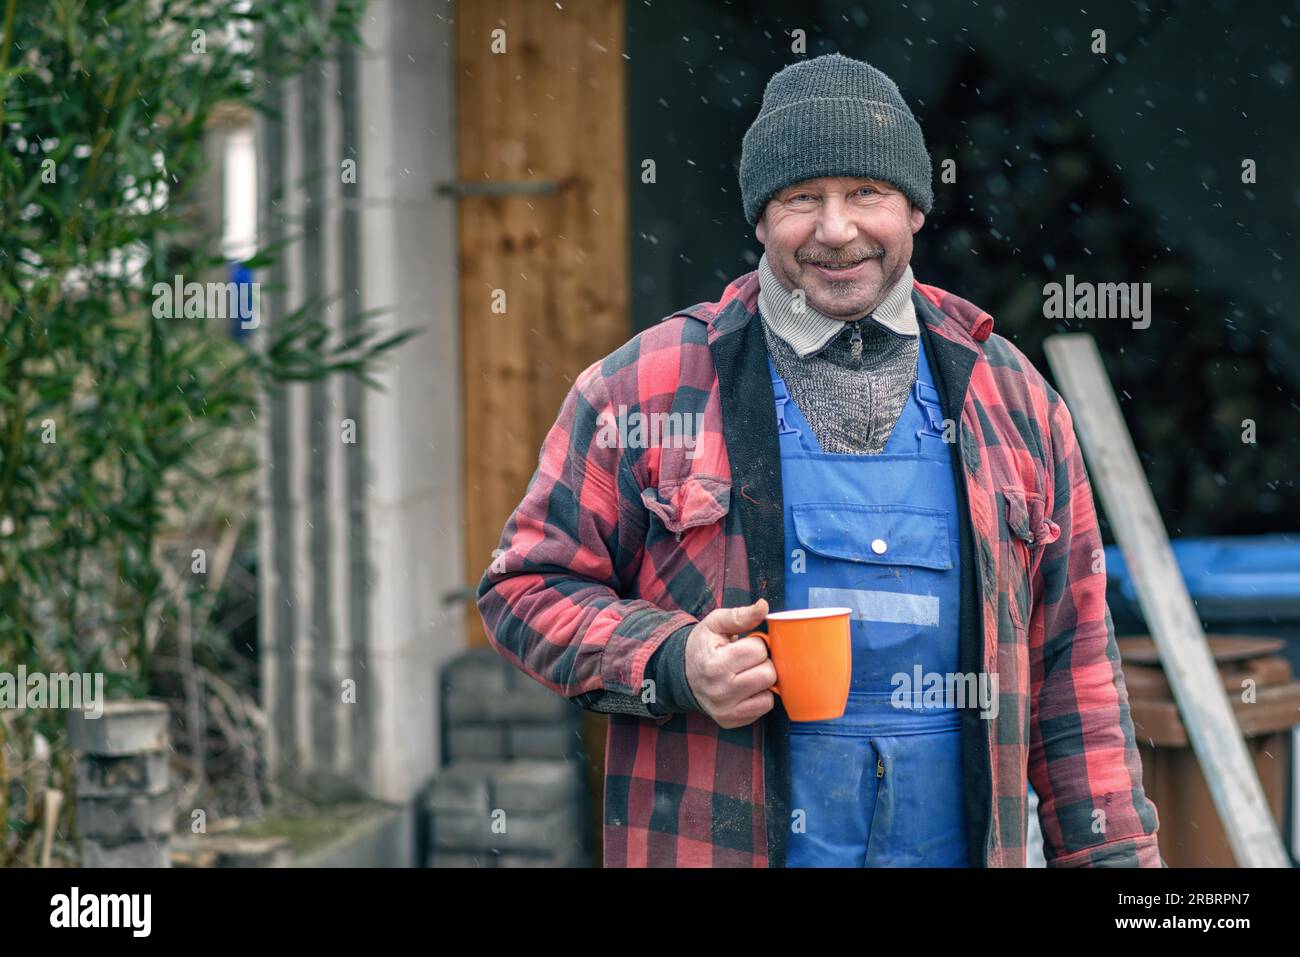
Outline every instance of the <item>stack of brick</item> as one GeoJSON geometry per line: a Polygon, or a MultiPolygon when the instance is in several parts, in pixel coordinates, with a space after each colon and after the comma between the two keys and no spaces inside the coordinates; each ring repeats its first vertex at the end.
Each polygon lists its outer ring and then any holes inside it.
{"type": "Polygon", "coordinates": [[[77,828],[80,839],[81,866],[89,868],[110,867],[148,868],[169,867],[174,795],[169,784],[168,758],[171,751],[167,731],[169,715],[165,704],[148,701],[125,701],[104,703],[102,715],[96,717],[84,710],[72,711],[69,720],[69,746],[79,753],[77,764],[77,828]]]}
{"type": "Polygon", "coordinates": [[[434,867],[571,867],[588,865],[583,836],[586,800],[581,743],[581,709],[527,677],[488,647],[473,649],[451,662],[444,671],[442,689],[445,766],[432,783],[425,803],[429,818],[429,864],[434,867]]]}

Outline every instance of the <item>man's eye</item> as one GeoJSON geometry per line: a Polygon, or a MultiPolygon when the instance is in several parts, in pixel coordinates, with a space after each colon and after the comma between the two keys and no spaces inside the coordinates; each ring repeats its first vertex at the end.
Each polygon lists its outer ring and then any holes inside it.
{"type": "Polygon", "coordinates": [[[790,197],[790,201],[794,202],[807,201],[813,198],[811,194],[805,193],[798,193],[800,194],[795,194],[790,197]]]}
{"type": "Polygon", "coordinates": [[[858,187],[857,193],[862,195],[864,191],[873,195],[876,191],[874,187],[868,186],[858,187]]]}

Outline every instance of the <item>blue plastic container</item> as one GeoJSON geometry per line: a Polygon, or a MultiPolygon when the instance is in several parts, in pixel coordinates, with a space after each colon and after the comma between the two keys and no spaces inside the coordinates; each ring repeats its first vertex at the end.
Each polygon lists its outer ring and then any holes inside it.
{"type": "MultiPolygon", "coordinates": [[[[1288,656],[1300,649],[1300,539],[1300,535],[1282,535],[1178,539],[1170,544],[1190,594],[1206,629],[1219,632],[1280,637],[1289,640],[1288,656]]],[[[1118,634],[1147,633],[1133,582],[1118,546],[1105,547],[1108,584],[1107,597],[1118,634]]],[[[1300,675],[1300,661],[1292,657],[1292,665],[1300,675]]]]}

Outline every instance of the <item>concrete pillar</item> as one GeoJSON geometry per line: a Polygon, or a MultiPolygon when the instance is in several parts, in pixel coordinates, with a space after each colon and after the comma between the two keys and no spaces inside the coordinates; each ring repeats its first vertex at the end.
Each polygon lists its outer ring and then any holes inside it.
{"type": "Polygon", "coordinates": [[[438,766],[436,676],[442,662],[464,648],[464,603],[445,605],[441,597],[465,584],[462,563],[461,427],[455,207],[434,195],[434,183],[455,178],[451,8],[418,0],[371,4],[363,23],[364,48],[349,50],[275,92],[281,119],[258,128],[262,245],[300,233],[264,282],[261,343],[288,314],[312,298],[333,297],[328,317],[340,336],[347,334],[347,316],[378,308],[381,335],[415,327],[421,332],[375,368],[384,392],[369,389],[350,377],[284,387],[267,398],[260,417],[261,656],[272,774],[317,799],[364,798],[409,805],[438,766]],[[348,421],[355,424],[355,443],[344,441],[348,421]],[[347,161],[355,162],[355,183],[346,181],[347,161]],[[287,290],[267,292],[265,285],[279,281],[287,290]]]}

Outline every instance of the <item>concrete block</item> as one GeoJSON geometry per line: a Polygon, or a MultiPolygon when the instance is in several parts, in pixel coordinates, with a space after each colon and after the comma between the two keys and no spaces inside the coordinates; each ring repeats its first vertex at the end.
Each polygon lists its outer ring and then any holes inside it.
{"type": "Polygon", "coordinates": [[[171,835],[173,829],[174,797],[170,790],[153,795],[123,795],[88,798],[78,798],[76,805],[78,833],[86,838],[109,844],[155,839],[171,835]]]}
{"type": "Polygon", "coordinates": [[[496,771],[492,779],[494,804],[510,811],[530,813],[549,810],[556,807],[577,805],[584,785],[578,763],[559,760],[517,760],[496,771]]]}
{"type": "Polygon", "coordinates": [[[578,847],[568,851],[552,854],[501,853],[491,850],[479,852],[435,849],[431,856],[429,866],[436,868],[586,868],[591,866],[587,854],[578,847]]]}
{"type": "Polygon", "coordinates": [[[556,759],[561,760],[576,755],[581,747],[580,724],[576,721],[565,721],[543,724],[513,723],[509,725],[507,745],[510,756],[515,758],[556,759]]]}
{"type": "Polygon", "coordinates": [[[581,709],[563,696],[549,689],[506,660],[489,645],[466,651],[443,669],[443,697],[446,720],[452,723],[521,721],[532,722],[547,722],[581,714],[581,709]]]}
{"type": "Polygon", "coordinates": [[[434,778],[430,786],[426,803],[432,813],[464,811],[471,813],[477,812],[489,806],[489,782],[492,769],[497,762],[486,762],[478,760],[460,761],[445,768],[434,778]]]}
{"type": "Polygon", "coordinates": [[[79,797],[92,797],[131,794],[157,794],[167,789],[169,780],[169,750],[159,749],[136,754],[117,756],[86,754],[77,760],[77,793],[79,797]]]}
{"type": "Polygon", "coordinates": [[[435,815],[431,823],[434,849],[484,851],[550,853],[581,843],[581,816],[577,807],[560,807],[539,815],[504,812],[500,807],[477,813],[443,812],[435,815]]]}
{"type": "Polygon", "coordinates": [[[571,716],[580,709],[566,698],[526,678],[530,685],[508,689],[498,693],[490,694],[454,687],[447,690],[444,702],[446,720],[454,725],[467,722],[541,722],[558,721],[571,716]]]}
{"type": "Polygon", "coordinates": [[[448,731],[448,742],[449,760],[454,762],[466,759],[504,759],[510,756],[507,741],[507,730],[505,726],[488,724],[480,725],[461,724],[451,726],[448,731]]]}
{"type": "Polygon", "coordinates": [[[504,693],[507,689],[511,671],[517,670],[489,646],[481,646],[470,650],[452,660],[443,668],[443,685],[446,690],[460,690],[481,695],[492,695],[504,693]]]}
{"type": "Polygon", "coordinates": [[[464,852],[435,849],[430,858],[430,866],[434,868],[461,868],[490,867],[495,866],[496,855],[491,852],[464,852]]]}
{"type": "Polygon", "coordinates": [[[161,702],[142,700],[104,702],[102,714],[97,718],[89,717],[86,709],[74,709],[68,713],[68,747],[85,753],[109,756],[134,754],[166,749],[169,712],[166,705],[161,702]]]}
{"type": "Polygon", "coordinates": [[[501,854],[496,865],[502,868],[581,868],[590,866],[586,853],[576,846],[553,854],[541,854],[537,855],[512,853],[501,854]]]}
{"type": "Polygon", "coordinates": [[[135,842],[117,845],[106,845],[90,839],[83,839],[81,843],[81,868],[170,868],[170,840],[164,839],[155,841],[135,842]]]}
{"type": "Polygon", "coordinates": [[[459,761],[445,767],[432,781],[427,802],[430,811],[477,811],[487,807],[499,807],[511,811],[529,813],[545,811],[557,806],[577,803],[582,793],[583,781],[580,763],[576,761],[524,759],[502,761],[470,760],[459,761]]]}
{"type": "Polygon", "coordinates": [[[436,850],[471,850],[483,854],[499,838],[491,833],[492,813],[488,808],[469,812],[453,812],[443,811],[434,813],[431,824],[432,847],[436,850]]]}

